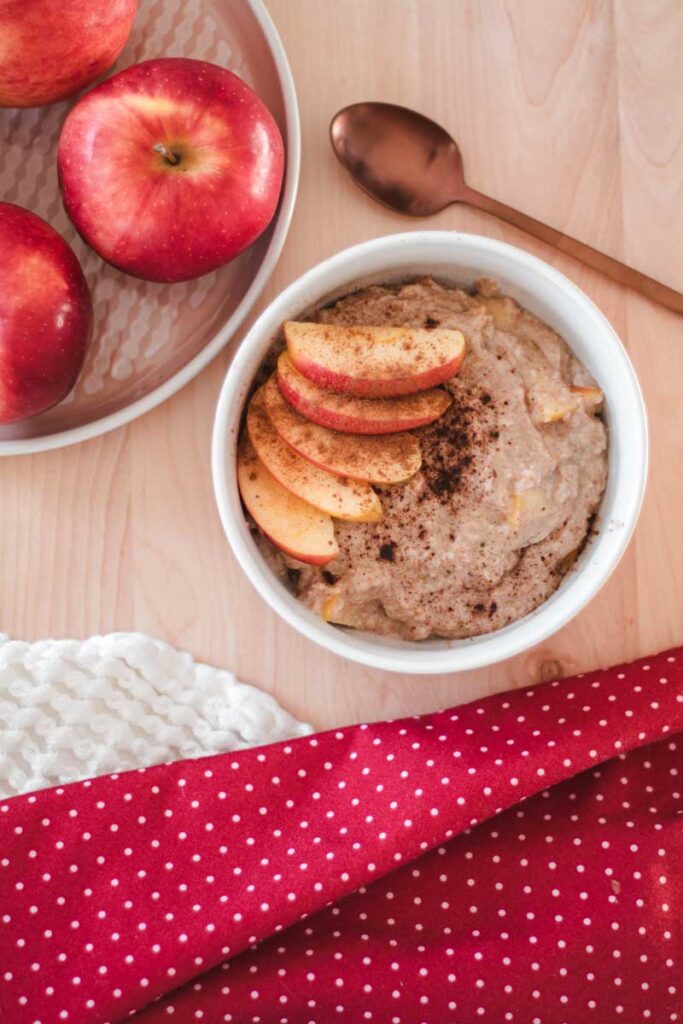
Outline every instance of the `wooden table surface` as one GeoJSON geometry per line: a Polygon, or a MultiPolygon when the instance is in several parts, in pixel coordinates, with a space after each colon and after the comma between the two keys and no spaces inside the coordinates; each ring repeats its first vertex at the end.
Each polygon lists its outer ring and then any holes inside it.
{"type": "Polygon", "coordinates": [[[267,0],[290,57],[299,95],[303,132],[303,168],[298,204],[284,253],[259,308],[310,265],[343,247],[376,235],[425,227],[461,229],[503,239],[548,260],[585,290],[613,323],[636,365],[648,405],[651,430],[651,469],[648,494],[635,538],[614,576],[588,608],[548,643],[507,663],[467,674],[412,678],[370,671],[325,653],[280,622],[251,588],[230,554],[215,508],[210,475],[210,437],[214,407],[231,352],[226,352],[180,394],[127,428],[66,450],[0,461],[0,629],[16,638],[79,636],[130,628],[150,632],[273,692],[293,713],[321,727],[430,710],[515,685],[637,657],[683,640],[683,321],[482,213],[454,207],[427,222],[408,221],[375,205],[351,185],[334,161],[327,139],[328,119],[342,105],[369,98],[415,106],[450,128],[461,144],[469,183],[683,290],[683,5],[677,0],[396,0],[267,0]]]}

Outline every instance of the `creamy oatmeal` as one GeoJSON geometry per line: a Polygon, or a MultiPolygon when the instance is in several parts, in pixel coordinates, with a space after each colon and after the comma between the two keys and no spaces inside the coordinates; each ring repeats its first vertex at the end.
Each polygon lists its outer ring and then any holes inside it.
{"type": "Polygon", "coordinates": [[[405,484],[377,487],[385,514],[378,523],[334,522],[340,555],[321,569],[283,555],[261,535],[258,540],[269,561],[304,604],[328,620],[378,633],[416,640],[432,637],[463,638],[493,631],[526,615],[552,594],[584,544],[605,487],[607,472],[607,431],[599,412],[600,397],[593,380],[554,331],[483,280],[473,294],[425,278],[397,287],[372,287],[353,293],[309,318],[334,324],[458,328],[465,336],[468,350],[460,373],[444,385],[455,399],[447,412],[432,424],[415,431],[422,448],[423,468],[405,484]]]}

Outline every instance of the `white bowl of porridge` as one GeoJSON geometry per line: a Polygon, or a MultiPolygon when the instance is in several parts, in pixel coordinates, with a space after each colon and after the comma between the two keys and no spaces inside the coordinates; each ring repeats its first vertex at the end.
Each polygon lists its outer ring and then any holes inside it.
{"type": "Polygon", "coordinates": [[[334,653],[376,668],[407,673],[453,672],[483,666],[517,654],[545,640],[575,616],[600,589],[617,565],[635,528],[645,488],[648,452],[646,412],[633,367],[613,328],[586,295],[560,273],[526,252],[488,238],[452,232],[415,232],[376,239],[343,251],[313,268],[282,292],[253,324],[228,371],[218,403],[213,436],[213,477],[219,512],[233,552],[260,595],[295,629],[334,653]],[[457,373],[421,394],[439,402],[440,416],[411,430],[377,437],[356,436],[344,425],[396,408],[396,417],[415,407],[414,398],[345,400],[296,375],[299,369],[334,391],[341,377],[319,377],[282,329],[288,322],[307,324],[303,347],[331,336],[372,342],[385,329],[435,350],[462,335],[465,355],[457,373]],[[262,432],[254,433],[256,405],[276,424],[286,461],[316,462],[315,475],[331,467],[354,502],[371,500],[379,511],[349,516],[315,510],[309,520],[331,550],[321,555],[300,529],[295,546],[280,538],[284,519],[293,514],[287,466],[281,491],[280,462],[260,461],[271,450],[258,448],[262,432]],[[302,430],[301,407],[291,411],[288,376],[309,398],[308,413],[317,423],[302,430]],[[385,475],[398,449],[411,462],[409,474],[385,475]],[[344,427],[344,433],[317,425],[325,422],[344,427]]]}

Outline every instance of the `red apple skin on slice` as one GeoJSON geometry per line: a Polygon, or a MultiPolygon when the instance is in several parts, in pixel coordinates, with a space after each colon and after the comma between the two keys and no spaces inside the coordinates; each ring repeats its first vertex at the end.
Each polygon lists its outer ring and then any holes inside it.
{"type": "Polygon", "coordinates": [[[258,526],[274,545],[286,554],[300,561],[315,565],[324,565],[336,557],[338,550],[331,517],[298,498],[276,480],[259,459],[249,439],[245,436],[240,442],[237,458],[237,477],[242,500],[258,526]]]}
{"type": "Polygon", "coordinates": [[[378,522],[382,516],[382,507],[379,497],[367,483],[338,477],[320,468],[301,456],[283,440],[272,425],[266,409],[264,392],[262,387],[254,395],[250,403],[247,416],[247,428],[250,440],[260,460],[280,484],[308,503],[336,518],[358,522],[378,522]]]}
{"type": "Polygon", "coordinates": [[[292,363],[299,373],[318,386],[342,394],[368,398],[391,397],[411,394],[437,386],[454,376],[460,368],[465,354],[465,341],[461,331],[445,329],[427,329],[381,326],[358,326],[348,327],[330,324],[285,322],[284,329],[288,352],[292,363]]]}
{"type": "Polygon", "coordinates": [[[311,422],[335,430],[348,433],[374,435],[394,433],[415,429],[435,421],[448,409],[453,399],[445,390],[435,389],[415,394],[393,398],[373,399],[356,398],[337,394],[319,387],[300,374],[294,367],[287,353],[283,351],[278,361],[278,384],[283,396],[293,408],[311,422]]]}
{"type": "Polygon", "coordinates": [[[305,459],[335,475],[378,484],[404,483],[419,470],[421,465],[421,452],[418,439],[408,432],[374,437],[348,434],[330,430],[308,421],[291,408],[280,391],[275,373],[264,386],[266,409],[271,422],[281,438],[305,459]]]}

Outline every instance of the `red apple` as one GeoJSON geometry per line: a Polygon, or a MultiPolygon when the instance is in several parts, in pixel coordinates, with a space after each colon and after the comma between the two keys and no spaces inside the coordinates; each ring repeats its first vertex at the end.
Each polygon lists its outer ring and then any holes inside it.
{"type": "Polygon", "coordinates": [[[46,105],[69,97],[92,82],[113,65],[128,39],[137,9],[137,0],[0,0],[0,107],[30,107],[46,105]]]}
{"type": "Polygon", "coordinates": [[[0,202],[0,423],[5,424],[24,419],[44,411],[61,401],[72,388],[80,372],[92,332],[92,302],[88,286],[76,256],[60,235],[38,216],[18,206],[0,202]]]}
{"type": "Polygon", "coordinates": [[[216,269],[240,253],[266,229],[276,210],[282,182],[284,161],[283,141],[274,119],[259,97],[234,74],[216,65],[191,59],[167,58],[147,61],[122,71],[88,93],[73,108],[66,119],[59,142],[58,166],[65,207],[81,235],[104,259],[125,272],[148,280],[170,282],[191,279],[216,269]]]}

